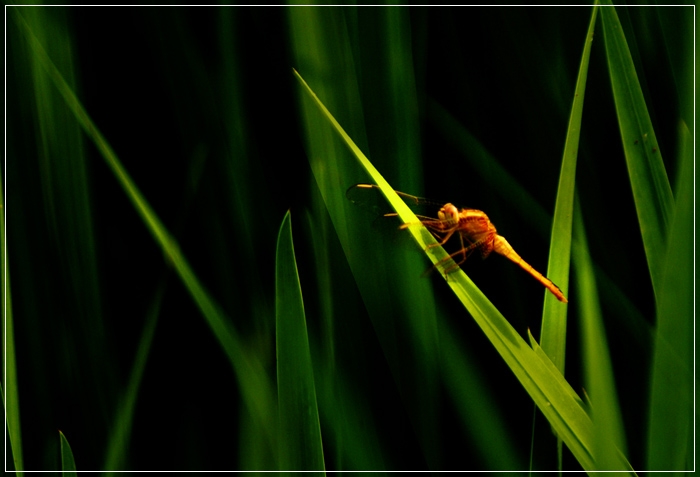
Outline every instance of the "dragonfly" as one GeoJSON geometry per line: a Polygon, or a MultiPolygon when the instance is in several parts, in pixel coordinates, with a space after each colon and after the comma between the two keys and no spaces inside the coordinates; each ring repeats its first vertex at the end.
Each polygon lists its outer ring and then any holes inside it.
{"type": "MultiPolygon", "coordinates": [[[[434,268],[442,267],[445,275],[457,270],[474,251],[478,251],[484,259],[494,252],[501,255],[515,263],[537,280],[561,302],[568,303],[568,301],[558,286],[523,260],[503,236],[499,235],[496,228],[485,213],[481,210],[464,208],[459,209],[450,202],[440,206],[438,202],[395,191],[401,197],[409,204],[418,206],[433,205],[440,207],[437,213],[437,218],[418,215],[419,223],[426,227],[436,239],[437,243],[429,244],[427,249],[444,245],[453,237],[458,237],[460,249],[435,264],[434,268]]],[[[356,184],[347,190],[346,195],[352,202],[361,203],[363,199],[357,199],[372,189],[376,195],[381,194],[378,186],[371,184],[356,184]]],[[[404,230],[416,224],[412,223],[404,223],[399,228],[404,230]]],[[[397,213],[386,213],[385,217],[396,217],[397,213]]]]}

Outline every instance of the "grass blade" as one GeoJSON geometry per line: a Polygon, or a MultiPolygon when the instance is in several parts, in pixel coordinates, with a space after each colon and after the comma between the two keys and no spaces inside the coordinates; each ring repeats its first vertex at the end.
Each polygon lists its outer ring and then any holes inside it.
{"type": "MultiPolygon", "coordinates": [[[[538,355],[520,336],[510,324],[462,271],[459,269],[449,275],[448,284],[485,334],[558,434],[567,445],[584,469],[593,471],[598,467],[591,455],[593,431],[592,424],[575,393],[545,354],[538,355]]],[[[415,216],[359,149],[299,74],[294,72],[304,91],[316,104],[355,155],[360,163],[380,188],[403,222],[417,222],[415,216]]],[[[436,243],[435,238],[423,227],[413,226],[408,229],[434,264],[447,257],[447,253],[441,246],[425,250],[429,244],[436,243]]],[[[632,470],[624,457],[619,454],[615,468],[619,470],[632,470]]]]}
{"type": "Polygon", "coordinates": [[[666,240],[672,216],[674,200],[660,150],[628,45],[617,14],[610,2],[606,1],[601,13],[607,59],[620,131],[647,261],[654,290],[657,300],[663,272],[666,240]]]}
{"type": "Polygon", "coordinates": [[[518,444],[508,429],[508,424],[501,413],[492,404],[496,399],[494,393],[488,385],[479,366],[479,360],[467,355],[461,348],[463,344],[458,339],[454,329],[449,327],[446,320],[440,322],[441,328],[440,341],[443,358],[442,363],[442,374],[443,384],[450,392],[451,399],[455,401],[455,406],[460,418],[472,436],[476,436],[473,445],[491,468],[507,470],[524,468],[524,464],[518,458],[518,444]]]}
{"type": "Polygon", "coordinates": [[[276,286],[276,327],[278,400],[280,435],[279,441],[280,470],[325,470],[312,363],[310,354],[302,294],[297,269],[291,230],[291,215],[288,211],[281,224],[277,245],[276,286]]]}
{"type": "MultiPolygon", "coordinates": [[[[332,257],[333,262],[348,261],[339,267],[333,266],[333,289],[341,290],[348,279],[345,270],[353,276],[349,287],[357,287],[402,401],[409,411],[407,416],[416,436],[404,434],[405,441],[417,441],[422,453],[411,452],[412,466],[440,467],[445,454],[440,445],[439,407],[441,389],[439,385],[439,344],[432,285],[429,280],[415,281],[424,269],[423,258],[408,247],[391,247],[366,230],[367,223],[358,209],[348,201],[344,193],[350,185],[370,179],[355,161],[347,161],[347,146],[339,142],[327,116],[320,115],[318,105],[301,94],[302,119],[305,131],[307,156],[323,203],[316,208],[324,211],[314,217],[315,221],[328,221],[326,227],[337,234],[343,252],[332,257]]],[[[361,150],[382,157],[383,171],[411,190],[418,190],[422,181],[418,105],[413,66],[413,50],[405,44],[411,37],[412,21],[406,9],[381,9],[368,15],[363,9],[338,9],[306,8],[289,10],[290,32],[295,66],[306,74],[315,91],[324,98],[325,105],[336,113],[361,150]]],[[[330,337],[335,342],[342,339],[344,348],[361,330],[352,328],[351,335],[330,337]]],[[[337,313],[349,313],[344,306],[331,318],[337,322],[337,313]]],[[[358,360],[358,366],[375,364],[358,360]]],[[[372,402],[383,398],[367,396],[372,402]]],[[[360,454],[361,446],[352,450],[360,454]]]]}
{"type": "MultiPolygon", "coordinates": [[[[572,224],[577,160],[587,76],[590,55],[597,15],[598,7],[594,6],[585,42],[570,115],[565,144],[552,226],[547,276],[560,287],[564,295],[568,295],[569,270],[571,253],[572,224]]],[[[563,375],[565,368],[567,315],[568,308],[560,305],[550,293],[545,293],[545,298],[540,338],[540,345],[563,375]]]]}
{"type": "MultiPolygon", "coordinates": [[[[361,303],[346,296],[337,298],[333,290],[347,290],[353,286],[352,279],[349,273],[338,273],[337,263],[344,265],[341,260],[334,262],[333,257],[343,255],[340,244],[333,235],[332,226],[322,199],[317,194],[313,201],[313,212],[307,211],[305,216],[310,246],[314,254],[316,289],[315,295],[320,311],[320,335],[312,354],[315,371],[316,393],[320,418],[324,424],[323,439],[325,443],[324,463],[333,462],[334,470],[367,469],[382,470],[388,468],[383,458],[387,453],[368,405],[367,395],[348,381],[348,371],[338,360],[338,354],[342,355],[342,345],[354,350],[352,343],[362,342],[362,337],[353,336],[355,328],[339,322],[339,316],[357,316],[361,303]],[[344,339],[343,343],[338,343],[340,335],[344,339]]],[[[353,363],[360,363],[360,359],[355,359],[353,363]]]]}
{"type": "Polygon", "coordinates": [[[274,433],[276,428],[272,388],[262,364],[258,358],[244,353],[244,347],[236,330],[232,327],[216,302],[202,284],[191,268],[176,242],[162,223],[122,165],[118,157],[92,120],[43,47],[23,18],[19,14],[15,16],[24,31],[31,49],[88,136],[94,143],[159,247],[172,264],[183,283],[202,313],[213,333],[229,359],[239,383],[245,405],[256,418],[259,429],[269,447],[274,448],[274,433]]]}
{"type": "Polygon", "coordinates": [[[682,124],[680,135],[680,170],[675,211],[669,234],[668,249],[657,309],[657,326],[652,368],[647,470],[692,470],[693,440],[693,372],[694,352],[693,348],[694,326],[694,265],[692,260],[694,243],[693,216],[693,206],[694,202],[692,141],[691,132],[682,124]]]}
{"type": "MultiPolygon", "coordinates": [[[[594,5],[585,41],[570,113],[558,186],[551,235],[547,272],[547,276],[560,287],[565,296],[569,296],[569,272],[571,256],[572,223],[576,177],[576,169],[586,86],[590,56],[598,10],[598,5],[594,5]]],[[[545,293],[542,321],[540,335],[540,345],[561,373],[565,374],[566,354],[567,319],[568,307],[562,307],[549,293],[545,293]]],[[[557,439],[559,471],[562,467],[561,439],[557,439]]]]}
{"type": "MultiPolygon", "coordinates": [[[[114,418],[114,426],[108,442],[105,461],[103,468],[108,471],[117,470],[125,470],[128,457],[135,410],[138,396],[153,340],[167,282],[164,278],[157,289],[146,318],[146,322],[138,346],[128,384],[114,418]]],[[[112,471],[106,475],[115,475],[112,471]]]]}
{"type": "Polygon", "coordinates": [[[599,470],[619,470],[619,450],[625,449],[625,442],[621,415],[615,389],[615,383],[608,345],[602,321],[602,316],[591,258],[589,252],[580,207],[575,207],[575,242],[574,252],[579,314],[581,318],[583,349],[583,358],[586,388],[591,400],[590,406],[594,432],[594,440],[593,455],[599,470]]]}
{"type": "Polygon", "coordinates": [[[64,434],[59,430],[60,440],[61,462],[62,474],[65,476],[69,476],[73,477],[77,476],[76,467],[72,451],[70,446],[64,434]]]}
{"type": "MultiPolygon", "coordinates": [[[[413,212],[396,193],[394,190],[374,167],[369,160],[340,125],[296,70],[293,70],[294,74],[302,86],[305,91],[318,107],[355,156],[374,182],[380,189],[392,207],[404,223],[418,223],[419,221],[413,212]]],[[[412,235],[421,248],[425,250],[428,244],[435,242],[431,234],[423,227],[410,227],[409,229],[412,235]]],[[[440,247],[436,247],[443,251],[441,255],[439,252],[429,254],[434,263],[442,259],[447,257],[447,253],[440,247]]],[[[434,247],[431,252],[436,250],[434,247]]]]}
{"type": "Polygon", "coordinates": [[[2,393],[6,419],[7,433],[15,471],[22,476],[24,467],[21,436],[18,387],[13,318],[9,276],[9,270],[6,251],[4,195],[2,191],[2,175],[0,171],[0,253],[1,263],[0,268],[3,298],[3,354],[5,362],[5,373],[3,374],[2,393]]]}

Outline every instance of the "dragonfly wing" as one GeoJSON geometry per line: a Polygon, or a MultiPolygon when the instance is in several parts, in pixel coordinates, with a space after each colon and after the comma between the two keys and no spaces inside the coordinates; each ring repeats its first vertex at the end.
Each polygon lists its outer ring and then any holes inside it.
{"type": "Polygon", "coordinates": [[[378,187],[368,184],[357,184],[346,190],[346,197],[351,203],[371,212],[378,216],[383,214],[387,208],[387,203],[378,187]]]}
{"type": "MultiPolygon", "coordinates": [[[[346,196],[351,202],[362,206],[368,203],[374,204],[385,207],[389,207],[381,190],[377,185],[360,183],[352,186],[346,192],[346,196]]],[[[427,199],[398,191],[395,191],[414,212],[434,214],[446,203],[427,199]]]]}

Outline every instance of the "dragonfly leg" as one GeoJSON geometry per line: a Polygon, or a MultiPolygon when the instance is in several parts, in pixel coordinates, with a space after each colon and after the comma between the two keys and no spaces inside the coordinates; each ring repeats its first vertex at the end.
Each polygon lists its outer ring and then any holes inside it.
{"type": "MultiPolygon", "coordinates": [[[[437,220],[422,216],[416,216],[422,220],[419,223],[425,226],[428,229],[438,242],[437,244],[431,244],[426,247],[426,251],[439,245],[444,245],[458,229],[458,227],[454,226],[446,228],[444,222],[440,220],[437,220]]],[[[417,225],[418,223],[405,223],[398,227],[402,230],[406,229],[412,225],[417,225]]],[[[393,216],[397,214],[385,214],[385,216],[393,216]]]]}
{"type": "Polygon", "coordinates": [[[446,231],[438,231],[440,232],[434,230],[429,227],[429,228],[438,241],[438,243],[430,244],[425,248],[428,250],[435,247],[444,245],[454,234],[457,229],[456,228],[446,231]],[[441,232],[446,234],[441,238],[439,234],[441,232]]]}
{"type": "MultiPolygon", "coordinates": [[[[468,257],[466,249],[464,245],[464,238],[463,234],[459,234],[461,248],[460,250],[462,254],[462,257],[460,261],[456,262],[456,265],[459,266],[463,263],[465,262],[468,257]]],[[[470,252],[471,254],[471,249],[470,252]]]]}
{"type": "Polygon", "coordinates": [[[458,261],[451,264],[446,268],[442,269],[446,276],[449,274],[457,270],[460,266],[471,254],[474,250],[483,245],[483,241],[477,241],[451,254],[447,257],[441,260],[434,265],[435,268],[445,265],[450,259],[454,259],[458,255],[462,254],[461,260],[458,261]]]}

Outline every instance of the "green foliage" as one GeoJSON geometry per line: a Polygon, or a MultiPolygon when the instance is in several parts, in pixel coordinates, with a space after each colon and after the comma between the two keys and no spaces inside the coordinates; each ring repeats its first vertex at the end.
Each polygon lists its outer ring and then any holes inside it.
{"type": "Polygon", "coordinates": [[[2,226],[5,377],[2,386],[14,468],[75,471],[69,446],[59,428],[68,433],[82,468],[198,470],[525,470],[532,446],[531,469],[687,470],[692,467],[693,220],[692,25],[687,8],[623,8],[604,5],[596,8],[358,8],[354,7],[81,9],[60,7],[8,7],[7,202],[7,241],[2,226]],[[394,189],[484,210],[518,252],[565,291],[570,305],[559,303],[521,270],[499,257],[471,258],[455,274],[420,276],[449,253],[436,243],[394,189]],[[414,225],[383,236],[378,219],[346,200],[345,191],[359,181],[378,184],[386,200],[378,208],[414,225]],[[548,421],[532,430],[532,402],[548,421]],[[557,437],[570,449],[555,457],[557,437]]]}
{"type": "MultiPolygon", "coordinates": [[[[593,10],[589,27],[585,40],[567,131],[552,226],[552,233],[547,275],[567,295],[569,280],[569,269],[571,253],[572,227],[577,162],[588,70],[598,10],[597,5],[593,10]]],[[[551,294],[545,293],[541,335],[541,344],[557,367],[563,373],[565,369],[567,316],[565,307],[560,306],[551,294]]]]}
{"type": "Polygon", "coordinates": [[[666,248],[666,236],[670,226],[674,201],[662,157],[661,152],[637,75],[634,63],[621,25],[614,8],[603,8],[601,18],[602,27],[605,37],[606,53],[622,142],[635,201],[643,241],[653,286],[657,291],[663,272],[666,248]]]}
{"type": "Polygon", "coordinates": [[[276,285],[276,319],[277,381],[280,433],[278,438],[281,469],[304,470],[324,470],[323,453],[312,364],[307,333],[303,302],[294,252],[291,224],[291,215],[288,211],[283,220],[277,242],[276,285]]]}
{"type": "Polygon", "coordinates": [[[604,331],[596,281],[581,215],[580,208],[575,208],[575,238],[574,258],[576,265],[576,281],[580,298],[578,303],[581,326],[583,360],[586,366],[584,376],[587,394],[590,398],[590,415],[593,425],[592,445],[590,449],[597,470],[620,470],[620,454],[626,453],[620,411],[617,398],[609,348],[604,331]]]}
{"type": "MultiPolygon", "coordinates": [[[[544,353],[537,354],[530,348],[492,304],[461,269],[454,273],[444,275],[446,281],[515,375],[551,424],[556,433],[563,439],[585,470],[630,468],[625,458],[614,452],[614,443],[605,449],[613,449],[613,457],[600,466],[595,453],[591,453],[599,440],[591,440],[593,428],[581,405],[580,399],[544,353]]],[[[295,72],[307,94],[318,106],[320,110],[331,123],[381,190],[404,223],[421,225],[419,221],[357,147],[302,78],[295,72]]],[[[408,229],[434,264],[443,263],[449,256],[442,247],[436,247],[437,242],[425,227],[412,227],[408,229]]],[[[587,290],[585,296],[590,296],[593,290],[587,290]]]]}
{"type": "Polygon", "coordinates": [[[691,369],[694,354],[693,345],[693,322],[687,318],[693,315],[693,289],[689,284],[693,282],[693,264],[688,258],[694,246],[692,221],[693,189],[692,159],[690,133],[683,123],[679,132],[680,149],[679,153],[680,167],[675,208],[669,233],[665,264],[657,307],[657,336],[653,359],[651,396],[649,414],[648,454],[646,469],[685,469],[689,467],[694,442],[691,430],[694,420],[692,395],[693,383],[693,373],[691,369]]]}
{"type": "Polygon", "coordinates": [[[7,271],[7,266],[5,224],[5,216],[3,204],[4,193],[0,193],[0,233],[0,255],[2,263],[0,268],[3,272],[1,278],[2,288],[5,292],[3,303],[3,353],[5,369],[3,376],[2,389],[3,405],[5,412],[9,442],[9,448],[11,452],[14,469],[18,469],[18,475],[22,474],[21,470],[24,469],[23,460],[17,377],[17,368],[14,335],[14,330],[9,275],[7,271]]]}
{"type": "Polygon", "coordinates": [[[59,430],[60,439],[61,457],[61,467],[63,475],[72,477],[77,476],[76,467],[73,454],[70,445],[67,440],[64,434],[59,430]]]}

